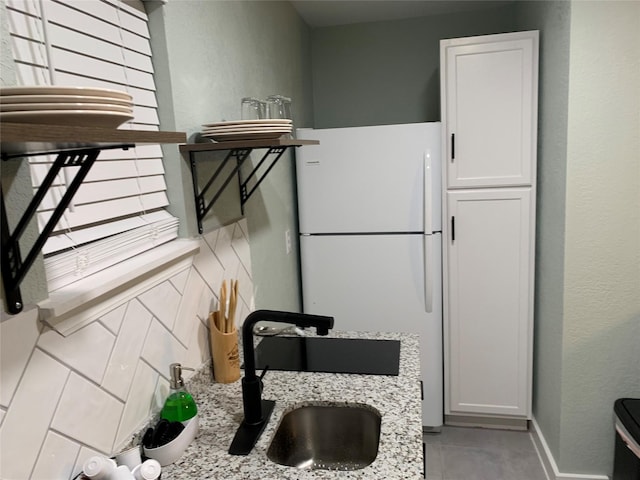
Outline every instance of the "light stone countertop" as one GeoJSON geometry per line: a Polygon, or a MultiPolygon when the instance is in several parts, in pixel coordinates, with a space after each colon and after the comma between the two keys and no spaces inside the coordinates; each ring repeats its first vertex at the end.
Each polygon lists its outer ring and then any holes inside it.
{"type": "Polygon", "coordinates": [[[275,400],[276,404],[271,418],[258,442],[248,456],[236,456],[228,454],[228,448],[243,417],[243,411],[240,380],[230,384],[214,383],[209,369],[201,371],[186,383],[197,404],[199,413],[199,434],[177,463],[162,468],[162,480],[226,479],[250,480],[315,479],[423,479],[423,464],[420,377],[418,336],[413,334],[338,332],[329,331],[329,337],[385,339],[401,340],[400,376],[362,375],[280,371],[268,371],[264,379],[263,399],[275,400]],[[363,469],[351,471],[305,470],[276,464],[267,459],[266,452],[284,413],[295,407],[320,402],[324,404],[363,403],[374,407],[382,414],[380,439],[378,455],[372,464],[363,469]]]}

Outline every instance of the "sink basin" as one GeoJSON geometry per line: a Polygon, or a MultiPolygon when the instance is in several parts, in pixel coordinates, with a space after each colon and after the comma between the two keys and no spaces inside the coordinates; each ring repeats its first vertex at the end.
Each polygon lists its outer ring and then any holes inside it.
{"type": "Polygon", "coordinates": [[[359,404],[336,405],[314,405],[298,407],[284,415],[267,452],[268,459],[278,464],[307,469],[340,470],[355,470],[364,468],[373,462],[377,455],[380,436],[381,416],[378,411],[371,407],[359,404]]]}

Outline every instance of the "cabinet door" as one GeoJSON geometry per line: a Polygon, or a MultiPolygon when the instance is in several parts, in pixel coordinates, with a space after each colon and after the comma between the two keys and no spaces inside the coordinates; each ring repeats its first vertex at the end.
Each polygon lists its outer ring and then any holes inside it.
{"type": "Polygon", "coordinates": [[[513,34],[492,35],[441,41],[441,50],[443,143],[446,153],[448,187],[453,188],[530,185],[534,180],[534,172],[536,153],[537,105],[537,65],[538,61],[537,32],[521,32],[513,34]]]}
{"type": "Polygon", "coordinates": [[[531,235],[531,190],[528,188],[454,190],[447,194],[450,225],[446,243],[448,271],[446,300],[449,320],[445,325],[445,376],[447,380],[447,414],[491,414],[528,417],[530,412],[532,322],[532,299],[531,292],[533,255],[531,235]]]}

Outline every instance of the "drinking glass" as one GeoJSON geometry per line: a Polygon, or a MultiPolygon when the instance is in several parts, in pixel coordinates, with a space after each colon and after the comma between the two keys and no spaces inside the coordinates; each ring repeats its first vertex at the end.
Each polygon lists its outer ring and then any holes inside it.
{"type": "Polygon", "coordinates": [[[280,95],[271,95],[266,99],[267,109],[267,117],[273,119],[291,119],[291,99],[287,97],[280,95]]]}
{"type": "Polygon", "coordinates": [[[253,120],[264,119],[266,115],[266,102],[265,102],[253,97],[243,97],[241,103],[241,120],[253,120]]]}

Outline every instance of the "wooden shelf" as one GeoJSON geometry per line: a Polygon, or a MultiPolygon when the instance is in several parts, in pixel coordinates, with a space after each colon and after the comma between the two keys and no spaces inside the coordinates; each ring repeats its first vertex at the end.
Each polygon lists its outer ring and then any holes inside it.
{"type": "Polygon", "coordinates": [[[179,146],[179,150],[184,153],[203,151],[214,151],[238,149],[244,148],[251,149],[278,147],[295,147],[307,145],[318,145],[320,141],[314,140],[280,139],[273,139],[269,140],[241,140],[221,142],[198,143],[184,144],[179,146]]]}
{"type": "Polygon", "coordinates": [[[79,126],[47,125],[20,123],[10,123],[0,122],[0,139],[3,158],[17,156],[22,153],[26,153],[30,155],[81,148],[113,148],[119,145],[133,145],[143,143],[155,144],[174,143],[186,143],[186,132],[133,130],[79,126]]]}

